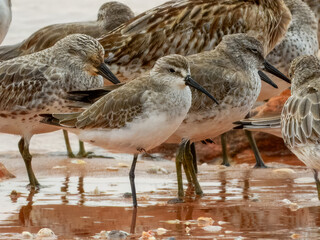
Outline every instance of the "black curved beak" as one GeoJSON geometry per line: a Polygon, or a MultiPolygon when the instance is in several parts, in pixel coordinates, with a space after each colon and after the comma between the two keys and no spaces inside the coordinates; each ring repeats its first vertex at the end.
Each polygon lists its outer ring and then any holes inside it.
{"type": "Polygon", "coordinates": [[[114,84],[120,83],[120,82],[116,76],[112,73],[105,63],[100,64],[97,68],[99,73],[99,74],[114,84]]]}
{"type": "Polygon", "coordinates": [[[259,70],[258,73],[259,75],[261,80],[269,84],[275,88],[279,88],[278,87],[265,73],[259,70]]]}
{"type": "Polygon", "coordinates": [[[188,75],[185,79],[185,84],[198,90],[206,95],[210,98],[217,104],[219,105],[219,102],[206,90],[199,84],[195,81],[192,79],[190,75],[188,75]]]}
{"type": "Polygon", "coordinates": [[[268,62],[265,59],[264,65],[264,69],[262,70],[264,70],[283,80],[287,82],[287,83],[291,83],[291,80],[288,78],[282,73],[268,62]]]}

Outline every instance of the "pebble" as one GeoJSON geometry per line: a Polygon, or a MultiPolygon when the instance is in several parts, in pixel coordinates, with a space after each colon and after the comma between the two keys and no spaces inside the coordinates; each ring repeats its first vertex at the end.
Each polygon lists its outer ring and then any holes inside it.
{"type": "Polygon", "coordinates": [[[108,231],[107,234],[107,239],[110,240],[122,240],[126,239],[129,234],[130,233],[128,233],[124,231],[118,230],[111,230],[113,231],[108,231]]]}
{"type": "Polygon", "coordinates": [[[157,234],[158,235],[162,235],[166,234],[168,230],[164,228],[159,228],[156,230],[157,234]]]}
{"type": "Polygon", "coordinates": [[[200,217],[196,220],[198,221],[198,226],[203,227],[209,226],[213,224],[214,222],[214,220],[210,217],[211,218],[207,217],[200,217]]]}
{"type": "Polygon", "coordinates": [[[54,233],[51,229],[47,228],[43,228],[39,230],[37,234],[37,239],[56,239],[56,237],[54,233]]]}
{"type": "Polygon", "coordinates": [[[205,226],[207,227],[203,227],[202,229],[209,232],[218,232],[222,230],[222,227],[220,226],[205,226]]]}
{"type": "Polygon", "coordinates": [[[71,160],[72,165],[73,164],[77,164],[80,165],[87,164],[87,162],[83,160],[75,159],[73,160],[71,160]]]}
{"type": "Polygon", "coordinates": [[[33,239],[33,236],[30,232],[24,231],[23,230],[22,235],[23,239],[33,239]]]}

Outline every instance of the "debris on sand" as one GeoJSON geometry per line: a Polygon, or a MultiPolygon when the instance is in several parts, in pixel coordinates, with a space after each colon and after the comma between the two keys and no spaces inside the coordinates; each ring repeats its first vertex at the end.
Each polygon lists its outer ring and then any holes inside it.
{"type": "Polygon", "coordinates": [[[75,159],[70,161],[72,162],[70,163],[80,165],[87,164],[87,162],[83,160],[77,159],[75,159]]]}
{"type": "Polygon", "coordinates": [[[128,164],[122,163],[118,163],[118,167],[123,168],[129,168],[130,166],[128,164]]]}
{"type": "Polygon", "coordinates": [[[296,203],[294,203],[287,199],[283,199],[282,202],[286,204],[287,206],[288,204],[289,209],[292,211],[296,211],[301,207],[296,203]]]}
{"type": "Polygon", "coordinates": [[[168,230],[164,228],[159,228],[156,230],[157,234],[158,235],[162,235],[166,234],[168,230]]]}
{"type": "Polygon", "coordinates": [[[43,228],[38,231],[36,239],[39,240],[46,240],[57,239],[56,235],[54,233],[51,229],[47,228],[43,228]]]}
{"type": "Polygon", "coordinates": [[[138,239],[141,240],[155,240],[157,239],[153,236],[153,232],[150,230],[147,232],[143,231],[142,236],[138,239]]]}
{"type": "Polygon", "coordinates": [[[293,169],[285,168],[279,168],[281,169],[276,169],[271,172],[274,173],[276,175],[282,177],[280,176],[286,177],[290,176],[296,173],[293,169]]]}
{"type": "Polygon", "coordinates": [[[119,168],[113,167],[107,167],[106,170],[111,172],[115,172],[119,171],[119,168]]]}
{"type": "Polygon", "coordinates": [[[211,218],[207,217],[200,217],[196,220],[198,221],[198,226],[203,227],[209,226],[213,224],[214,222],[214,220],[210,217],[211,218]]]}
{"type": "Polygon", "coordinates": [[[301,235],[299,234],[292,234],[291,237],[291,239],[300,239],[301,237],[301,235]]]}
{"type": "Polygon", "coordinates": [[[130,234],[124,231],[120,230],[114,230],[110,231],[101,231],[100,234],[100,239],[117,240],[123,240],[127,238],[130,234]]]}
{"type": "Polygon", "coordinates": [[[147,170],[148,175],[149,174],[167,174],[169,173],[168,170],[164,169],[166,168],[158,167],[153,167],[147,170]]]}
{"type": "Polygon", "coordinates": [[[22,233],[22,239],[33,239],[33,236],[30,232],[24,231],[22,233]]]}
{"type": "Polygon", "coordinates": [[[207,227],[203,227],[202,229],[209,232],[218,232],[222,230],[222,227],[220,226],[205,226],[207,227]]]}

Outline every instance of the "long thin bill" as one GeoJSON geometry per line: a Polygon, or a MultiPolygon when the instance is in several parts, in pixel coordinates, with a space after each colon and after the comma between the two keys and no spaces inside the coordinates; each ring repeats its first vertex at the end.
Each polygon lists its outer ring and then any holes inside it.
{"type": "Polygon", "coordinates": [[[100,64],[97,68],[99,72],[100,75],[107,79],[114,84],[120,83],[120,82],[116,76],[112,73],[105,63],[101,63],[103,64],[100,64]]]}
{"type": "Polygon", "coordinates": [[[186,85],[187,85],[196,89],[203,93],[213,100],[213,101],[219,105],[219,102],[206,90],[199,84],[190,77],[192,76],[187,76],[185,80],[186,85]]]}
{"type": "Polygon", "coordinates": [[[265,74],[265,73],[259,70],[258,73],[260,77],[261,80],[271,85],[272,87],[277,88],[279,87],[265,74]]]}
{"type": "Polygon", "coordinates": [[[291,83],[291,80],[288,78],[282,73],[268,62],[265,59],[264,65],[265,69],[263,69],[270,73],[287,82],[287,83],[291,83]]]}

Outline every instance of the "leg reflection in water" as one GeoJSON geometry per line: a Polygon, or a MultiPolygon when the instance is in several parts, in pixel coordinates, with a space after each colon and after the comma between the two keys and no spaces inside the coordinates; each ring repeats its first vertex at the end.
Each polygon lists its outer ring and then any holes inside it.
{"type": "Polygon", "coordinates": [[[27,198],[27,202],[28,202],[26,206],[22,206],[19,212],[19,220],[22,226],[26,226],[25,227],[33,225],[32,224],[31,219],[30,217],[32,209],[33,202],[33,198],[39,191],[39,190],[32,188],[31,189],[27,198]]]}

